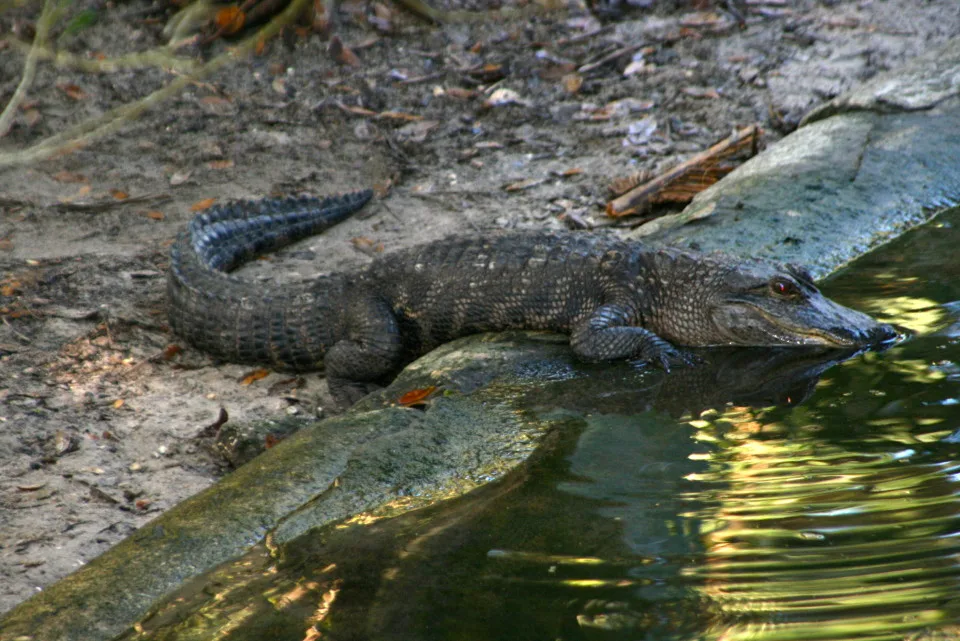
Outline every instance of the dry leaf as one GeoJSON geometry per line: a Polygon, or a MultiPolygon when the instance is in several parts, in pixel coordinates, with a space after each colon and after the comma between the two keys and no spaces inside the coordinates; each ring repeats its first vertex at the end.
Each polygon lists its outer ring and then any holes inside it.
{"type": "Polygon", "coordinates": [[[524,106],[529,106],[529,103],[521,98],[517,92],[506,88],[501,88],[493,92],[488,99],[484,101],[483,106],[488,108],[513,104],[518,104],[524,106]]]}
{"type": "Polygon", "coordinates": [[[582,86],[583,82],[583,77],[575,73],[564,75],[562,80],[565,90],[572,95],[578,93],[582,86]]]}
{"type": "Polygon", "coordinates": [[[163,350],[162,355],[162,359],[166,361],[172,360],[175,356],[182,352],[182,346],[175,344],[170,344],[163,350]]]}
{"type": "Polygon", "coordinates": [[[504,190],[508,192],[514,192],[529,189],[543,183],[544,179],[534,179],[532,178],[508,184],[504,186],[504,190]]]}
{"type": "Polygon", "coordinates": [[[385,247],[383,243],[374,241],[372,239],[365,237],[354,237],[350,241],[356,249],[368,254],[381,253],[384,251],[385,247]]]}
{"type": "Polygon", "coordinates": [[[24,122],[28,127],[32,127],[39,123],[42,117],[40,111],[35,108],[25,109],[23,113],[23,118],[24,122]]]}
{"type": "Polygon", "coordinates": [[[68,98],[77,101],[85,99],[87,96],[83,90],[78,86],[74,84],[68,84],[64,83],[56,85],[68,98]]]}
{"type": "Polygon", "coordinates": [[[70,172],[66,170],[62,170],[51,177],[58,182],[65,183],[77,183],[86,182],[87,178],[81,174],[70,172]]]}
{"type": "Polygon", "coordinates": [[[110,193],[113,198],[117,200],[125,200],[129,198],[129,194],[123,190],[117,189],[111,189],[110,193]]]}
{"type": "Polygon", "coordinates": [[[331,39],[328,49],[328,53],[336,60],[342,64],[356,67],[361,65],[360,59],[350,48],[345,45],[336,34],[331,39]]]}
{"type": "Polygon", "coordinates": [[[198,201],[191,206],[190,211],[195,212],[203,211],[209,208],[216,202],[216,198],[209,198],[198,201]]]}
{"type": "Polygon", "coordinates": [[[684,87],[681,91],[685,94],[697,98],[720,99],[720,94],[715,88],[693,87],[684,87]]]}
{"type": "Polygon", "coordinates": [[[215,22],[219,30],[224,34],[230,35],[239,31],[244,25],[246,15],[238,6],[227,6],[217,11],[215,18],[215,22]]]}
{"type": "Polygon", "coordinates": [[[209,168],[219,170],[228,169],[234,167],[234,162],[230,159],[223,159],[221,160],[213,160],[207,163],[209,168]]]}
{"type": "Polygon", "coordinates": [[[473,90],[453,87],[445,90],[445,95],[459,99],[470,99],[474,98],[479,94],[473,90]]]}
{"type": "Polygon", "coordinates": [[[124,399],[118,399],[113,402],[111,406],[115,409],[118,409],[122,407],[125,403],[124,399]]]}
{"type": "Polygon", "coordinates": [[[263,379],[269,375],[269,370],[260,368],[247,373],[239,381],[242,386],[249,386],[254,382],[263,379]]]}
{"type": "Polygon", "coordinates": [[[426,400],[437,390],[437,386],[429,386],[424,388],[416,389],[406,393],[399,397],[398,404],[405,407],[410,407],[425,404],[426,400]]]}

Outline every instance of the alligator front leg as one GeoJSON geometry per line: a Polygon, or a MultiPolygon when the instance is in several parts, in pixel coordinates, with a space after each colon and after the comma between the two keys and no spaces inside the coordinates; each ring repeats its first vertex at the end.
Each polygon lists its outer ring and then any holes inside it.
{"type": "Polygon", "coordinates": [[[398,323],[393,312],[385,302],[374,297],[350,295],[344,319],[345,336],[334,344],[325,354],[324,367],[331,394],[339,407],[345,409],[366,395],[381,388],[386,379],[396,373],[402,362],[402,339],[398,323]]]}
{"type": "Polygon", "coordinates": [[[637,359],[651,362],[669,373],[671,366],[691,364],[694,360],[692,356],[683,352],[650,330],[630,324],[631,320],[629,312],[622,306],[617,304],[606,304],[599,307],[584,321],[574,328],[571,337],[571,346],[576,354],[585,360],[596,361],[623,359],[637,359]]]}

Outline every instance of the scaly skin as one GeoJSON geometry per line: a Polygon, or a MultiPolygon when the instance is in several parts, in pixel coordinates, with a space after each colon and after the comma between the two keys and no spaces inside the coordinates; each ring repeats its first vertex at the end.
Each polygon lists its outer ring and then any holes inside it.
{"type": "Polygon", "coordinates": [[[570,334],[571,348],[585,360],[631,359],[649,360],[664,368],[693,362],[675,345],[821,345],[850,348],[894,339],[895,329],[824,298],[803,269],[774,262],[651,247],[599,235],[576,233],[498,233],[485,237],[454,237],[383,256],[363,270],[265,290],[225,273],[246,260],[333,225],[364,205],[372,195],[367,191],[321,200],[309,198],[233,203],[198,216],[172,248],[169,282],[170,322],[175,332],[194,345],[232,361],[261,363],[288,370],[325,369],[334,397],[343,406],[392,377],[406,363],[444,342],[472,333],[513,329],[540,329],[570,334]]]}

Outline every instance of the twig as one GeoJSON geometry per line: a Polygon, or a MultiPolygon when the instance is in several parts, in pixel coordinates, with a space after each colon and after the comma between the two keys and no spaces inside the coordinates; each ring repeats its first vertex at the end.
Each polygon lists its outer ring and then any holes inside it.
{"type": "Polygon", "coordinates": [[[134,70],[146,67],[158,67],[185,73],[193,72],[198,66],[196,60],[174,56],[167,47],[161,47],[141,52],[135,52],[116,57],[99,60],[86,58],[67,51],[55,51],[47,47],[37,47],[33,44],[16,39],[9,39],[10,46],[28,54],[32,47],[36,48],[40,59],[53,62],[59,68],[72,68],[89,73],[110,73],[123,70],[134,70]]]}
{"type": "Polygon", "coordinates": [[[577,71],[582,74],[587,73],[616,60],[626,55],[631,55],[643,47],[645,43],[640,43],[619,48],[605,55],[593,62],[585,64],[578,68],[577,71]]]}
{"type": "Polygon", "coordinates": [[[287,8],[256,33],[243,40],[237,47],[222,54],[198,68],[195,74],[178,77],[169,84],[138,101],[117,107],[97,118],[92,119],[46,139],[26,149],[0,155],[0,168],[26,164],[46,159],[85,145],[116,131],[146,111],[178,93],[190,84],[254,50],[258,43],[274,36],[286,25],[294,20],[306,7],[310,0],[294,0],[287,8]]]}
{"type": "Polygon", "coordinates": [[[656,194],[692,172],[703,172],[704,168],[741,150],[748,145],[752,146],[751,152],[755,155],[760,129],[756,124],[736,132],[731,136],[670,170],[609,202],[606,207],[607,216],[619,217],[638,211],[648,204],[656,194]]]}
{"type": "Polygon", "coordinates": [[[41,14],[36,25],[36,31],[33,43],[24,63],[24,68],[20,83],[0,116],[0,138],[4,137],[10,130],[17,110],[25,98],[27,90],[34,80],[39,50],[44,46],[55,15],[53,0],[45,0],[41,14]]]}

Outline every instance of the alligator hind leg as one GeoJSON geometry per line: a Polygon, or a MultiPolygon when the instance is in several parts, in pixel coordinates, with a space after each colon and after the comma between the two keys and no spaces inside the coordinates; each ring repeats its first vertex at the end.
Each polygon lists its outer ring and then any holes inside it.
{"type": "Polygon", "coordinates": [[[345,409],[367,394],[381,387],[381,383],[394,374],[402,363],[402,342],[398,323],[390,307],[381,300],[368,296],[350,297],[345,316],[345,337],[335,343],[325,354],[324,367],[330,391],[340,408],[345,409]]]}

